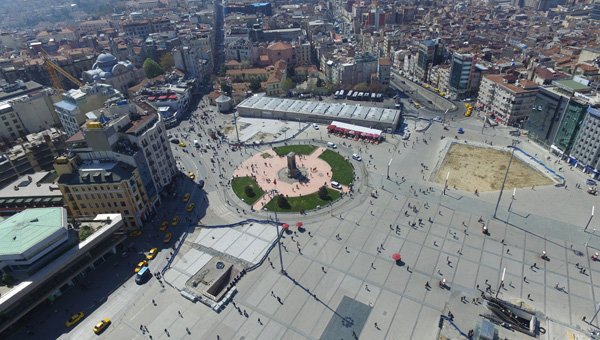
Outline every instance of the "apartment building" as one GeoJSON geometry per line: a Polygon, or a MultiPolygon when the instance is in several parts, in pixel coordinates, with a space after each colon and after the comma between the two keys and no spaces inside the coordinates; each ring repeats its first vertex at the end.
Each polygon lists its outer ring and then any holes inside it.
{"type": "Polygon", "coordinates": [[[474,59],[472,54],[468,54],[454,53],[452,57],[448,87],[449,87],[451,96],[454,99],[463,99],[469,96],[471,75],[472,72],[474,59]]]}
{"type": "MultiPolygon", "coordinates": [[[[88,121],[82,128],[81,132],[71,137],[67,142],[72,153],[77,156],[84,162],[120,162],[125,163],[139,171],[139,175],[146,194],[154,210],[161,203],[161,196],[174,177],[178,173],[173,155],[169,143],[163,118],[152,105],[138,99],[136,102],[131,102],[126,105],[114,105],[106,109],[101,119],[88,121]]],[[[112,213],[108,209],[106,213],[112,213]]]]}
{"type": "Polygon", "coordinates": [[[391,77],[391,71],[392,63],[390,59],[391,58],[379,58],[377,72],[377,78],[380,83],[384,85],[389,85],[391,77]]]}
{"type": "Polygon", "coordinates": [[[478,102],[486,114],[499,123],[514,126],[522,123],[530,115],[537,94],[539,90],[539,86],[534,82],[526,80],[518,80],[513,74],[508,75],[484,75],[482,81],[478,98],[478,102]]]}
{"type": "Polygon", "coordinates": [[[52,126],[59,125],[60,121],[53,107],[52,98],[53,90],[32,81],[27,82],[17,81],[16,83],[8,84],[2,87],[0,94],[0,138],[6,141],[11,141],[24,136],[28,133],[38,132],[46,129],[52,126]]]}
{"type": "Polygon", "coordinates": [[[111,86],[102,84],[95,84],[93,85],[85,85],[79,89],[73,89],[64,93],[62,100],[54,104],[55,109],[58,114],[59,119],[65,131],[69,137],[72,136],[79,131],[81,126],[86,120],[85,114],[89,112],[103,107],[107,101],[114,100],[119,100],[123,98],[119,91],[115,91],[111,86]]]}
{"type": "Polygon", "coordinates": [[[569,163],[578,167],[588,173],[592,173],[595,178],[600,178],[600,109],[589,106],[583,119],[577,135],[577,137],[569,156],[569,163]]]}
{"type": "Polygon", "coordinates": [[[418,48],[415,67],[415,76],[422,81],[427,82],[429,81],[430,71],[432,66],[439,64],[442,60],[444,49],[440,39],[432,39],[423,41],[418,44],[418,48]]]}
{"type": "Polygon", "coordinates": [[[45,170],[51,170],[53,165],[54,158],[65,152],[66,147],[65,143],[66,135],[61,131],[54,128],[27,135],[21,139],[17,140],[18,144],[3,152],[0,152],[0,188],[4,187],[23,175],[45,170]]]}
{"type": "Polygon", "coordinates": [[[170,31],[174,28],[173,24],[168,19],[164,18],[156,18],[158,19],[140,20],[128,20],[121,22],[121,27],[126,36],[132,38],[138,38],[145,39],[150,33],[154,33],[170,31]]]}
{"type": "Polygon", "coordinates": [[[54,166],[58,176],[58,186],[63,196],[64,202],[71,215],[77,218],[106,213],[117,213],[122,214],[126,229],[139,229],[146,217],[152,210],[152,205],[143,185],[139,170],[123,162],[105,161],[78,161],[78,158],[69,159],[63,156],[57,158],[54,166]]]}

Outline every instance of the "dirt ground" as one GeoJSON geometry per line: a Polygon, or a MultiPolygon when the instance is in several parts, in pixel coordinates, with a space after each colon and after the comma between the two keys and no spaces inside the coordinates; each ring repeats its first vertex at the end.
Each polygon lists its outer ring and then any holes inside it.
{"type": "MultiPolygon", "coordinates": [[[[511,153],[492,149],[454,143],[450,147],[442,164],[434,177],[434,181],[443,184],[449,171],[448,187],[473,192],[477,189],[479,192],[499,190],[502,184],[511,153]]],[[[542,173],[526,164],[518,158],[514,156],[505,186],[505,190],[509,189],[553,184],[553,181],[542,173]]]]}

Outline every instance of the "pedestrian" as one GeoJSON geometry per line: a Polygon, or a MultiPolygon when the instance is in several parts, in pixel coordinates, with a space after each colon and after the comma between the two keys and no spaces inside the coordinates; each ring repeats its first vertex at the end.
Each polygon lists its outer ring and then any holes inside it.
{"type": "Polygon", "coordinates": [[[523,278],[523,281],[527,283],[527,280],[525,275],[523,278]]]}
{"type": "Polygon", "coordinates": [[[530,295],[532,294],[528,294],[527,297],[528,300],[531,300],[530,295]]]}

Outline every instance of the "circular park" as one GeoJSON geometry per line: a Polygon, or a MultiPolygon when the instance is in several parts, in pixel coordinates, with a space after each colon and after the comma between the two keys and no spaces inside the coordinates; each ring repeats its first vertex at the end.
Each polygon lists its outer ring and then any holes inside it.
{"type": "Polygon", "coordinates": [[[340,198],[351,190],[354,177],[354,169],[351,163],[343,156],[332,150],[308,144],[298,144],[277,147],[257,153],[238,165],[234,172],[231,186],[234,192],[242,201],[251,206],[253,210],[258,211],[264,210],[282,212],[304,212],[327,206],[340,198]]]}

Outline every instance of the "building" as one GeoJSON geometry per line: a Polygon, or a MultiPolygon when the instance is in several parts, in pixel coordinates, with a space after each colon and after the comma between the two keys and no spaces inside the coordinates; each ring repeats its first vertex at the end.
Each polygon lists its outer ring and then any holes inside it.
{"type": "Polygon", "coordinates": [[[126,238],[121,230],[123,223],[121,216],[117,214],[96,215],[84,220],[68,220],[67,210],[61,207],[47,208],[27,209],[0,222],[0,272],[7,275],[13,283],[9,286],[0,287],[0,320],[0,333],[5,330],[41,303],[54,299],[83,279],[85,270],[93,267],[121,249],[121,244],[126,238]]]}
{"type": "Polygon", "coordinates": [[[164,18],[155,18],[157,19],[145,20],[128,20],[121,22],[121,27],[126,36],[130,38],[137,38],[146,39],[149,34],[154,33],[172,31],[174,28],[173,24],[168,19],[164,18]]]}
{"type": "Polygon", "coordinates": [[[471,95],[469,93],[471,88],[470,85],[471,75],[474,64],[473,55],[467,54],[454,53],[452,57],[448,87],[452,98],[455,99],[463,99],[471,95]]]}
{"type": "MultiPolygon", "coordinates": [[[[66,141],[71,153],[69,159],[76,157],[81,159],[74,164],[101,163],[113,163],[122,162],[139,171],[139,178],[150,203],[153,211],[143,211],[140,217],[142,221],[161,204],[161,195],[166,195],[166,189],[171,183],[174,176],[178,173],[170,145],[168,140],[163,118],[154,107],[141,100],[125,105],[113,105],[106,109],[101,119],[88,121],[83,127],[81,131],[66,141]]],[[[106,213],[121,212],[106,209],[106,213]]],[[[108,209],[113,207],[104,207],[108,209]]]]}
{"type": "Polygon", "coordinates": [[[570,153],[568,160],[571,165],[574,165],[588,173],[592,173],[595,178],[600,178],[600,139],[597,138],[600,136],[600,109],[589,107],[586,112],[576,137],[576,140],[570,153]]]}
{"type": "Polygon", "coordinates": [[[128,88],[136,84],[140,81],[145,78],[143,69],[138,69],[130,61],[119,61],[112,54],[104,53],[99,55],[91,70],[84,71],[82,75],[84,82],[89,83],[98,83],[110,85],[116,90],[126,94],[128,88]]]}
{"type": "Polygon", "coordinates": [[[55,174],[47,171],[36,172],[30,175],[24,175],[0,190],[0,215],[12,215],[29,208],[52,207],[63,207],[63,197],[58,185],[54,182],[56,178],[55,174]]]}
{"type": "Polygon", "coordinates": [[[85,114],[89,112],[103,107],[108,102],[122,99],[122,95],[119,91],[115,91],[113,87],[101,84],[96,84],[92,85],[86,85],[79,89],[73,89],[64,93],[62,100],[54,104],[55,109],[63,128],[69,137],[80,131],[80,126],[87,120],[85,114]]]}
{"type": "Polygon", "coordinates": [[[70,160],[66,157],[57,157],[55,165],[55,169],[59,177],[57,181],[58,187],[64,198],[65,205],[73,217],[86,217],[108,212],[121,214],[123,218],[125,227],[129,229],[140,229],[144,218],[152,212],[152,205],[142,182],[139,170],[123,162],[105,161],[88,161],[78,162],[76,158],[70,160]]]}
{"type": "Polygon", "coordinates": [[[415,76],[422,81],[427,82],[429,81],[429,74],[432,66],[439,64],[443,58],[444,49],[440,39],[432,39],[423,41],[418,44],[418,48],[416,61],[415,68],[415,76]]]}
{"type": "Polygon", "coordinates": [[[592,8],[590,14],[590,18],[593,20],[600,21],[600,0],[595,0],[592,6],[592,8]]]}
{"type": "Polygon", "coordinates": [[[53,107],[52,98],[53,90],[46,88],[35,82],[31,81],[27,82],[17,81],[16,83],[8,84],[2,87],[2,92],[0,92],[0,139],[4,139],[5,145],[9,141],[22,137],[30,133],[42,131],[50,127],[59,125],[60,121],[53,107]]]}
{"type": "Polygon", "coordinates": [[[166,126],[169,127],[176,125],[183,116],[189,112],[192,95],[193,80],[185,81],[180,80],[172,84],[167,83],[163,84],[154,83],[153,86],[147,86],[136,93],[138,99],[142,99],[154,107],[161,115],[166,126]]]}
{"type": "Polygon", "coordinates": [[[17,140],[18,144],[0,154],[0,189],[13,182],[22,176],[45,170],[51,170],[54,159],[65,152],[65,135],[62,131],[52,128],[41,132],[30,134],[21,139],[17,140]]]}
{"type": "Polygon", "coordinates": [[[379,57],[378,58],[371,54],[366,53],[355,57],[341,58],[336,61],[328,60],[325,67],[325,73],[329,81],[338,85],[349,86],[353,86],[360,83],[369,83],[373,74],[377,74],[379,57]]]}
{"type": "Polygon", "coordinates": [[[401,111],[397,110],[361,105],[299,100],[268,97],[261,95],[254,95],[239,103],[236,108],[239,115],[243,117],[278,119],[293,121],[312,122],[326,124],[336,121],[377,129],[395,131],[399,124],[401,117],[401,111]]]}
{"type": "Polygon", "coordinates": [[[269,96],[281,96],[284,92],[284,87],[283,85],[286,78],[285,72],[278,69],[275,69],[271,74],[265,83],[266,89],[266,94],[269,96]]]}
{"type": "Polygon", "coordinates": [[[395,31],[390,34],[385,34],[383,42],[383,52],[384,56],[391,58],[395,52],[401,49],[403,40],[403,33],[399,31],[395,31]]]}
{"type": "Polygon", "coordinates": [[[391,71],[392,63],[390,59],[391,58],[379,58],[377,72],[377,79],[381,84],[385,85],[389,85],[391,77],[391,71]]]}
{"type": "Polygon", "coordinates": [[[536,83],[526,80],[518,80],[517,77],[511,74],[499,75],[485,75],[482,80],[478,100],[478,104],[489,117],[497,122],[512,126],[517,126],[527,119],[533,106],[539,87],[536,83]]]}
{"type": "Polygon", "coordinates": [[[198,54],[196,50],[187,46],[176,48],[172,51],[174,59],[175,67],[185,73],[188,77],[197,79],[203,82],[207,81],[212,73],[212,63],[210,59],[206,59],[202,57],[202,54],[198,54]]]}
{"type": "Polygon", "coordinates": [[[592,89],[591,88],[572,81],[562,81],[554,81],[552,86],[548,86],[540,88],[525,126],[528,131],[528,135],[530,139],[558,154],[569,154],[574,142],[582,120],[584,117],[588,107],[591,103],[584,94],[592,89]]]}

